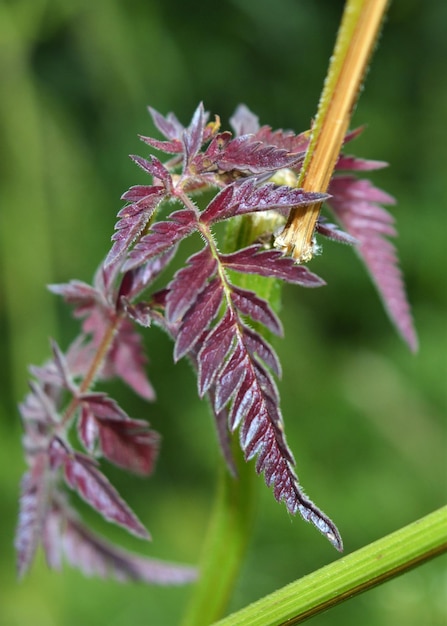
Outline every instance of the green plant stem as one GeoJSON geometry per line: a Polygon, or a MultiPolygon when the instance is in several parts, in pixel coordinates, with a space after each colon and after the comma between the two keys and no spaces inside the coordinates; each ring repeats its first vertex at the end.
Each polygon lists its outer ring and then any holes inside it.
{"type": "Polygon", "coordinates": [[[231,476],[223,459],[219,462],[217,489],[199,566],[200,578],[194,590],[182,622],[182,626],[207,626],[221,616],[225,610],[241,566],[252,531],[256,496],[256,487],[255,483],[258,479],[253,467],[245,462],[238,446],[233,445],[238,474],[237,478],[231,476]]]}
{"type": "Polygon", "coordinates": [[[299,624],[331,607],[402,574],[411,569],[435,557],[447,552],[447,506],[440,509],[405,527],[372,543],[361,549],[290,584],[214,624],[214,626],[274,626],[299,624]]]}

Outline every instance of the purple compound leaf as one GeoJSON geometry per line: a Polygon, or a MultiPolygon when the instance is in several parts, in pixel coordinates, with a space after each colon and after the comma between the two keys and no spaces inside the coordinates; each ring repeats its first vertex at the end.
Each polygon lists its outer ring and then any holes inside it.
{"type": "Polygon", "coordinates": [[[223,316],[202,341],[197,359],[198,367],[198,385],[200,398],[210,390],[222,368],[226,357],[234,341],[233,329],[235,322],[234,314],[231,308],[227,308],[223,316]]]}
{"type": "Polygon", "coordinates": [[[129,302],[141,295],[160,275],[169,264],[175,255],[177,248],[174,246],[164,253],[150,259],[146,262],[138,266],[131,270],[125,271],[116,300],[119,300],[123,295],[129,302]]]}
{"type": "Polygon", "coordinates": [[[258,186],[255,180],[249,179],[241,183],[236,182],[223,189],[211,202],[201,215],[199,220],[204,224],[217,222],[237,215],[241,215],[253,212],[274,209],[286,209],[305,204],[323,201],[328,198],[328,194],[305,192],[301,189],[284,186],[278,186],[272,183],[268,183],[258,186]]]}
{"type": "Polygon", "coordinates": [[[279,319],[272,309],[267,301],[257,296],[255,292],[243,289],[234,285],[233,284],[231,296],[233,304],[239,312],[250,317],[253,320],[262,324],[273,333],[279,336],[283,336],[283,330],[282,325],[279,319]]]}
{"type": "Polygon", "coordinates": [[[204,330],[208,328],[217,315],[221,304],[224,292],[221,282],[215,277],[198,296],[193,304],[186,313],[183,319],[176,339],[174,353],[174,360],[177,361],[189,352],[196,344],[200,338],[204,330]]]}
{"type": "Polygon", "coordinates": [[[247,326],[244,326],[244,335],[245,345],[251,357],[254,359],[258,357],[280,378],[282,374],[281,364],[275,352],[270,344],[258,333],[247,326]]]}
{"type": "Polygon", "coordinates": [[[102,578],[112,578],[121,582],[129,581],[163,585],[177,585],[192,582],[197,578],[197,570],[192,567],[143,557],[118,547],[100,537],[88,529],[73,512],[59,506],[55,506],[47,520],[44,539],[44,545],[48,563],[51,567],[60,569],[63,558],[73,567],[77,568],[86,576],[98,576],[102,578]]]}
{"type": "Polygon", "coordinates": [[[107,359],[101,371],[101,379],[106,380],[116,376],[120,378],[139,395],[147,400],[153,400],[155,397],[155,393],[147,375],[147,366],[148,360],[144,350],[143,337],[129,320],[125,319],[120,323],[107,359]]]}
{"type": "Polygon", "coordinates": [[[90,452],[99,438],[101,452],[107,459],[116,465],[140,475],[148,475],[153,471],[159,448],[159,435],[150,429],[146,421],[131,419],[113,399],[102,393],[87,393],[80,397],[82,409],[80,431],[81,440],[90,452]]]}
{"type": "Polygon", "coordinates": [[[256,133],[259,129],[259,118],[244,104],[239,104],[230,120],[230,123],[237,136],[252,134],[256,133]]]}
{"type": "Polygon", "coordinates": [[[181,319],[192,304],[194,300],[205,287],[208,280],[216,271],[217,267],[217,262],[210,252],[209,247],[205,246],[202,250],[189,258],[186,262],[186,266],[178,271],[168,286],[169,292],[167,297],[166,310],[167,321],[172,324],[181,319]]]}
{"type": "Polygon", "coordinates": [[[145,328],[147,328],[151,325],[153,317],[153,311],[150,303],[140,302],[134,305],[130,305],[124,298],[123,300],[123,306],[127,316],[134,322],[145,328]]]}
{"type": "Polygon", "coordinates": [[[65,301],[69,304],[72,304],[78,306],[90,306],[94,304],[98,297],[98,292],[96,288],[81,281],[77,280],[73,280],[68,283],[60,284],[54,284],[48,285],[48,290],[55,294],[62,296],[65,301]]]}
{"type": "Polygon", "coordinates": [[[150,539],[148,532],[108,480],[99,470],[95,461],[84,454],[71,450],[58,439],[54,439],[51,445],[50,454],[55,464],[62,464],[64,471],[64,478],[68,486],[77,492],[79,496],[95,509],[107,520],[122,526],[131,533],[143,539],[150,539]]]}
{"type": "Polygon", "coordinates": [[[231,254],[224,254],[220,256],[221,262],[230,269],[247,274],[256,274],[282,280],[305,287],[318,287],[326,284],[321,278],[311,272],[304,266],[298,265],[289,257],[283,256],[281,252],[277,250],[265,250],[261,245],[255,244],[231,254]]]}
{"type": "MultiPolygon", "coordinates": [[[[155,179],[160,181],[168,194],[172,192],[172,178],[166,167],[155,157],[151,154],[148,160],[136,155],[130,155],[130,158],[145,172],[152,175],[155,179]]],[[[134,198],[135,194],[135,188],[132,188],[121,197],[124,200],[135,202],[135,200],[130,200],[129,195],[134,198]]],[[[138,198],[138,201],[142,201],[149,194],[150,186],[147,189],[147,195],[142,198],[138,198]]]]}
{"type": "Polygon", "coordinates": [[[148,107],[149,112],[156,127],[165,138],[169,140],[181,139],[185,127],[180,123],[175,114],[171,112],[165,117],[163,116],[152,107],[148,107]]]}
{"type": "Polygon", "coordinates": [[[142,420],[129,419],[125,421],[109,418],[100,418],[97,420],[100,446],[103,456],[116,465],[134,473],[144,476],[150,475],[153,471],[158,454],[160,440],[159,435],[149,428],[148,423],[142,420]]]}
{"type": "Polygon", "coordinates": [[[235,132],[236,136],[247,135],[249,134],[253,136],[253,141],[260,141],[268,145],[287,150],[290,153],[301,153],[301,157],[294,166],[300,165],[308,146],[310,139],[310,132],[304,132],[297,135],[292,131],[288,130],[272,130],[270,126],[264,126],[260,127],[258,117],[250,111],[246,105],[243,104],[238,106],[234,114],[230,119],[230,123],[235,132]]]}
{"type": "Polygon", "coordinates": [[[166,189],[162,186],[155,185],[149,188],[148,195],[140,200],[121,209],[118,214],[119,221],[115,225],[116,232],[112,237],[113,245],[105,261],[105,266],[112,265],[125,254],[135,240],[141,233],[153,215],[157,207],[166,196],[166,189]]]}
{"type": "Polygon", "coordinates": [[[33,467],[23,477],[21,483],[19,506],[19,517],[14,542],[17,555],[17,569],[19,578],[23,577],[28,570],[34,558],[37,547],[39,543],[48,507],[48,491],[49,487],[47,474],[48,464],[48,457],[46,453],[41,453],[34,458],[33,467]]]}
{"type": "Polygon", "coordinates": [[[336,170],[363,171],[371,171],[384,168],[388,166],[387,162],[377,160],[363,159],[348,155],[341,154],[338,158],[335,167],[336,170]]]}
{"type": "MultiPolygon", "coordinates": [[[[282,417],[279,408],[278,392],[271,376],[258,357],[262,351],[266,360],[275,363],[276,354],[272,361],[272,347],[265,350],[263,342],[254,332],[248,329],[233,310],[232,315],[226,315],[225,324],[228,334],[233,334],[229,349],[225,352],[228,342],[221,349],[214,329],[210,331],[199,352],[197,358],[202,381],[202,389],[208,388],[213,404],[216,420],[228,419],[231,432],[239,428],[240,444],[247,461],[257,456],[256,467],[257,473],[264,473],[267,486],[273,486],[275,498],[279,501],[284,501],[289,511],[293,514],[299,512],[305,520],[314,524],[338,550],[342,550],[342,541],[337,529],[330,519],[307,498],[299,484],[294,471],[294,460],[286,442],[282,417]],[[209,357],[213,352],[220,355],[225,353],[226,360],[219,363],[209,357]],[[214,349],[207,346],[209,340],[214,349]]],[[[222,433],[223,425],[218,423],[218,432],[222,433]]],[[[224,451],[225,458],[232,458],[224,451]]]]}
{"type": "Polygon", "coordinates": [[[262,141],[254,140],[253,135],[242,135],[229,141],[221,151],[219,157],[215,161],[219,171],[224,172],[239,171],[244,173],[257,175],[275,171],[279,169],[292,167],[302,160],[303,156],[302,154],[291,153],[286,149],[267,144],[262,141]]]}
{"type": "Polygon", "coordinates": [[[330,223],[324,218],[320,215],[316,225],[315,231],[325,237],[333,241],[349,245],[356,245],[358,242],[354,237],[342,230],[335,224],[330,223]]]}
{"type": "Polygon", "coordinates": [[[413,351],[417,351],[418,341],[394,245],[386,237],[396,235],[393,217],[379,204],[394,204],[394,199],[365,180],[359,180],[351,176],[340,176],[333,179],[330,184],[329,190],[332,196],[328,203],[335,216],[345,230],[358,241],[356,248],[367,268],[383,302],[385,309],[400,335],[413,351]]]}
{"type": "Polygon", "coordinates": [[[207,116],[204,111],[203,103],[200,103],[195,112],[188,128],[184,130],[182,138],[184,146],[184,151],[185,163],[184,170],[189,165],[199,150],[203,142],[204,136],[204,132],[207,116]]]}
{"type": "Polygon", "coordinates": [[[141,265],[156,256],[165,253],[182,240],[194,232],[197,228],[197,216],[194,210],[188,209],[184,209],[175,212],[170,215],[168,220],[156,222],[152,225],[148,234],[142,237],[129,254],[129,256],[123,267],[123,271],[127,271],[141,265]]]}

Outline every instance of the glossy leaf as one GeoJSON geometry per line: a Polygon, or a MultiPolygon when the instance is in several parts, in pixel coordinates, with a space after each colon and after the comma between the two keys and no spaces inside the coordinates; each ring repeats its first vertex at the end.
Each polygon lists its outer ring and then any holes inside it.
{"type": "Polygon", "coordinates": [[[283,256],[281,252],[277,250],[266,250],[260,245],[256,244],[231,254],[221,255],[221,260],[224,265],[232,270],[247,274],[256,274],[282,280],[305,287],[317,287],[326,284],[321,278],[311,272],[305,266],[295,264],[291,258],[283,256]]]}
{"type": "Polygon", "coordinates": [[[169,216],[169,220],[156,222],[152,225],[149,233],[141,238],[130,253],[128,258],[124,265],[123,270],[126,271],[137,267],[156,256],[166,252],[186,237],[193,233],[197,227],[197,217],[195,212],[190,209],[184,209],[173,213],[169,216]]]}
{"type": "Polygon", "coordinates": [[[126,206],[118,212],[119,221],[115,225],[116,232],[112,237],[113,245],[105,261],[106,266],[114,263],[126,253],[129,248],[142,231],[149,221],[158,205],[164,198],[166,194],[166,190],[161,186],[153,186],[147,196],[135,203],[126,206]]]}
{"type": "Polygon", "coordinates": [[[54,440],[52,444],[52,454],[60,459],[63,465],[65,482],[73,489],[91,506],[95,509],[107,520],[123,526],[131,533],[146,540],[150,538],[148,532],[108,480],[99,470],[96,463],[89,457],[80,453],[68,450],[60,441],[54,440]]]}
{"type": "Polygon", "coordinates": [[[188,259],[184,268],[180,269],[168,286],[169,292],[167,297],[166,314],[169,323],[174,323],[182,318],[193,302],[205,287],[208,280],[215,272],[217,268],[217,262],[210,252],[209,247],[205,246],[201,251],[195,254],[188,259]]]}
{"type": "Polygon", "coordinates": [[[301,205],[325,200],[328,196],[324,194],[308,192],[286,186],[278,186],[272,183],[268,183],[258,186],[256,180],[249,179],[241,183],[234,183],[228,186],[217,195],[201,215],[200,219],[201,223],[212,223],[238,215],[242,215],[258,211],[264,211],[272,209],[285,209],[301,205]]]}
{"type": "Polygon", "coordinates": [[[218,313],[223,297],[223,289],[218,279],[213,279],[201,293],[197,297],[194,303],[187,312],[183,320],[176,339],[174,354],[174,359],[177,361],[185,355],[194,347],[201,336],[203,331],[207,329],[218,313]]]}

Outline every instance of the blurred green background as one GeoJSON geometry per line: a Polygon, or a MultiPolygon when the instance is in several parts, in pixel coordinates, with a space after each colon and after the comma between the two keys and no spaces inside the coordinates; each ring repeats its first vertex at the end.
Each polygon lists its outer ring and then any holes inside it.
{"type": "MultiPolygon", "coordinates": [[[[50,335],[65,348],[78,331],[66,308],[44,288],[46,284],[76,278],[89,281],[97,264],[107,252],[121,193],[131,185],[147,180],[126,156],[130,153],[148,154],[136,135],[155,131],[145,109],[149,104],[164,114],[172,110],[186,124],[200,99],[209,111],[220,114],[225,126],[237,103],[244,102],[270,126],[305,130],[315,112],[342,9],[342,0],[226,0],[216,3],[157,0],[0,0],[0,326],[1,337],[0,456],[0,626],[176,625],[192,588],[158,588],[89,579],[66,567],[61,574],[47,571],[41,554],[27,578],[19,585],[15,579],[13,543],[19,481],[24,468],[20,442],[21,429],[16,406],[26,391],[28,363],[40,363],[48,356],[50,335]]],[[[447,3],[397,0],[393,3],[353,123],[369,125],[364,135],[349,147],[356,155],[390,161],[391,168],[374,174],[374,181],[397,198],[398,246],[421,343],[420,353],[411,355],[393,332],[362,267],[350,249],[330,243],[310,267],[328,281],[328,287],[313,291],[286,289],[284,299],[285,340],[276,343],[285,371],[280,387],[289,443],[297,459],[298,473],[309,494],[338,523],[348,553],[441,506],[446,500],[446,217],[447,3]]],[[[159,395],[156,405],[148,406],[119,385],[115,395],[133,417],[146,417],[163,436],[162,454],[154,478],[142,481],[110,468],[109,475],[153,534],[153,544],[143,545],[82,509],[95,528],[130,548],[154,557],[194,563],[198,560],[212,500],[218,449],[208,407],[197,400],[194,377],[187,363],[173,365],[170,342],[156,329],[147,333],[151,378],[159,395]]],[[[231,604],[233,610],[337,558],[337,554],[315,530],[277,505],[260,477],[257,516],[251,543],[231,604]]],[[[442,626],[447,620],[445,560],[440,559],[312,620],[316,625],[371,626],[442,626]]]]}

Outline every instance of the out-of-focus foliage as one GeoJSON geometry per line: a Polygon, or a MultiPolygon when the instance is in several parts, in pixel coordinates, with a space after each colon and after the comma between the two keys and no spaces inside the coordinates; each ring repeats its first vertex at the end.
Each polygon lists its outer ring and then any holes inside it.
{"type": "MultiPolygon", "coordinates": [[[[305,130],[314,114],[343,5],[332,0],[223,1],[215,7],[203,2],[128,1],[0,0],[0,316],[2,348],[0,387],[0,510],[2,519],[0,581],[0,624],[11,625],[33,623],[39,626],[87,624],[176,624],[190,589],[155,589],[85,578],[67,568],[60,575],[48,572],[41,558],[23,584],[16,584],[12,540],[17,510],[18,482],[24,467],[19,439],[21,431],[16,406],[26,390],[26,364],[43,362],[49,353],[48,336],[54,336],[64,348],[76,333],[74,322],[44,285],[76,278],[88,281],[108,247],[122,191],[145,180],[126,155],[145,152],[135,135],[155,132],[144,107],[151,105],[163,113],[172,110],[186,123],[199,100],[227,121],[238,102],[245,102],[270,126],[305,130]]],[[[418,355],[412,357],[396,337],[352,249],[324,242],[324,253],[309,266],[329,283],[317,291],[286,289],[284,301],[285,340],[276,343],[285,370],[281,388],[286,426],[303,483],[339,525],[348,552],[436,508],[445,501],[446,330],[445,239],[447,195],[445,189],[447,82],[445,78],[447,4],[440,2],[394,1],[353,124],[368,123],[368,128],[352,147],[356,155],[389,161],[392,167],[374,175],[374,181],[397,198],[398,246],[422,346],[418,355]]],[[[158,403],[149,406],[119,388],[119,402],[134,416],[148,419],[163,436],[160,462],[153,478],[144,481],[110,469],[110,475],[155,538],[146,555],[194,563],[198,558],[212,498],[217,444],[208,408],[197,400],[194,377],[185,363],[173,364],[170,342],[155,329],[147,333],[151,378],[158,393],[158,403]]],[[[260,499],[253,539],[231,608],[237,608],[337,557],[310,527],[289,518],[260,482],[260,499]]],[[[346,604],[315,620],[320,625],[440,625],[446,620],[441,562],[435,562],[346,604]]],[[[93,523],[125,544],[124,532],[93,523]]],[[[141,550],[137,540],[128,539],[128,548],[141,550]]]]}

